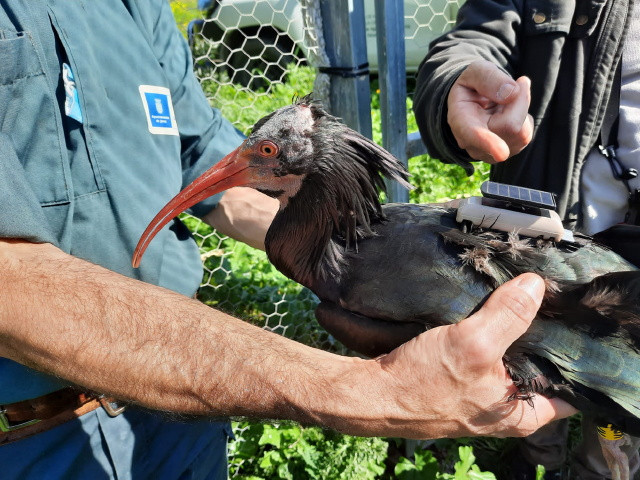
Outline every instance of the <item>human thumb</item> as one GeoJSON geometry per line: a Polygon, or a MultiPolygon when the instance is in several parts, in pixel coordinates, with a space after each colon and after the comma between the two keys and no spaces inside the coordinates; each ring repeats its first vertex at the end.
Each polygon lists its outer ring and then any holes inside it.
{"type": "Polygon", "coordinates": [[[501,356],[510,345],[526,331],[535,317],[540,306],[545,292],[544,281],[538,275],[531,273],[525,273],[499,287],[489,298],[478,312],[462,322],[461,326],[472,329],[477,338],[490,338],[494,343],[494,351],[501,356]]]}
{"type": "Polygon", "coordinates": [[[477,92],[488,99],[496,103],[501,104],[509,103],[512,99],[516,97],[520,87],[514,79],[493,63],[485,60],[480,60],[472,63],[463,71],[458,80],[458,83],[477,92]]]}

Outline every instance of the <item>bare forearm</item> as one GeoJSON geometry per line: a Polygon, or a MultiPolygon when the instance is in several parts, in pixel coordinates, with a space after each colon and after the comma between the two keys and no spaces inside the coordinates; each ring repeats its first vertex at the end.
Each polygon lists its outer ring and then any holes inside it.
{"type": "Polygon", "coordinates": [[[2,243],[0,250],[2,305],[0,309],[1,355],[91,389],[152,408],[185,413],[221,416],[237,415],[292,419],[304,422],[322,423],[343,430],[360,431],[358,415],[349,415],[348,409],[356,407],[356,392],[346,386],[363,380],[355,372],[364,371],[364,361],[341,357],[310,348],[253,326],[170,291],[127,278],[70,256],[49,245],[2,243]]]}
{"type": "MultiPolygon", "coordinates": [[[[327,426],[350,434],[400,436],[419,438],[481,434],[524,435],[554,418],[571,414],[572,410],[537,396],[535,412],[524,401],[505,401],[515,390],[500,361],[505,347],[495,347],[495,325],[505,324],[504,315],[499,316],[501,306],[511,312],[518,304],[517,287],[502,288],[501,302],[489,301],[477,315],[457,325],[428,331],[378,361],[348,358],[313,349],[245,323],[178,294],[122,276],[70,256],[49,245],[0,241],[0,355],[69,380],[73,383],[151,408],[189,414],[288,419],[327,426]],[[496,317],[496,321],[479,333],[487,318],[496,317]],[[488,355],[488,361],[478,362],[478,354],[488,355]]],[[[527,312],[532,319],[537,305],[529,298],[527,312]]],[[[526,324],[516,330],[521,334],[526,324]]]]}

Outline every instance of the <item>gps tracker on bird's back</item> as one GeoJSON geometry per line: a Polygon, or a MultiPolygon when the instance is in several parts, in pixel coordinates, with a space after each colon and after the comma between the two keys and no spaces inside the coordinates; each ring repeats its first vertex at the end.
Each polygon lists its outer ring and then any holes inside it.
{"type": "Polygon", "coordinates": [[[487,181],[482,184],[481,189],[483,197],[472,197],[460,200],[455,221],[465,226],[473,225],[485,229],[512,232],[528,237],[548,239],[556,241],[573,241],[573,236],[571,232],[565,229],[559,216],[555,211],[556,205],[554,195],[548,192],[487,181]]]}

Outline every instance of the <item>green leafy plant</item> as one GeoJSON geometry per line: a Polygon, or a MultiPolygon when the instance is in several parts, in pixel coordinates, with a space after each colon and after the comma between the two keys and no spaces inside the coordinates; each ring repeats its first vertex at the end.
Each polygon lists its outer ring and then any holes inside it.
{"type": "Polygon", "coordinates": [[[187,24],[193,19],[199,17],[199,12],[197,8],[197,0],[171,0],[170,5],[176,22],[181,31],[186,37],[187,24]]]}
{"type": "Polygon", "coordinates": [[[375,480],[385,471],[384,461],[387,455],[387,442],[378,438],[365,438],[342,435],[332,431],[315,428],[305,428],[293,423],[279,423],[273,424],[244,422],[237,425],[236,430],[242,431],[242,441],[233,442],[230,451],[230,475],[236,478],[249,480],[276,479],[290,480],[307,479],[319,480],[330,479],[359,480],[375,480]]]}
{"type": "Polygon", "coordinates": [[[396,477],[400,480],[496,480],[495,474],[488,472],[482,472],[479,467],[475,463],[476,457],[474,456],[472,447],[468,446],[459,446],[458,451],[459,460],[454,464],[454,473],[445,473],[440,471],[440,466],[437,461],[432,452],[428,450],[415,452],[415,461],[413,462],[403,457],[397,464],[394,471],[396,477]]]}

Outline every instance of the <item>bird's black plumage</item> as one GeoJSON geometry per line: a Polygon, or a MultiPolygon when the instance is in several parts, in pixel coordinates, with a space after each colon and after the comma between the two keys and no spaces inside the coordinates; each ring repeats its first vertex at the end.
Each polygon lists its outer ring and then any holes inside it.
{"type": "Polygon", "coordinates": [[[176,211],[187,208],[199,199],[235,185],[250,186],[278,199],[281,206],[264,240],[269,259],[284,274],[311,289],[322,300],[315,313],[320,323],[350,348],[372,357],[387,352],[427,329],[460,321],[478,308],[494,288],[523,272],[537,272],[547,281],[547,294],[536,321],[505,355],[505,363],[523,397],[535,393],[558,396],[605,423],[614,423],[631,434],[640,435],[640,271],[614,252],[585,238],[575,243],[555,243],[481,231],[462,233],[456,223],[454,210],[428,205],[402,204],[380,205],[378,193],[386,176],[407,185],[407,172],[391,154],[346,126],[306,96],[258,121],[245,143],[181,193],[160,212],[144,234],[134,257],[134,265],[153,235],[176,211]]]}
{"type": "Polygon", "coordinates": [[[455,211],[436,206],[404,204],[379,205],[378,192],[384,175],[406,184],[407,173],[394,157],[305,98],[258,123],[248,142],[268,138],[277,143],[284,137],[297,149],[282,148],[280,154],[284,168],[303,176],[299,189],[285,200],[266,237],[266,249],[271,262],[289,277],[312,289],[322,301],[317,310],[318,320],[348,346],[371,357],[386,352],[428,328],[460,321],[478,308],[494,288],[521,273],[533,271],[544,277],[549,288],[541,311],[532,328],[508,351],[505,362],[524,395],[537,392],[562,398],[603,421],[618,425],[630,433],[640,434],[640,354],[638,350],[640,335],[640,274],[632,265],[610,250],[584,238],[578,243],[555,243],[486,232],[462,233],[455,221],[455,211]],[[294,128],[286,131],[269,128],[273,122],[295,124],[294,118],[309,117],[303,135],[294,128]]]}

